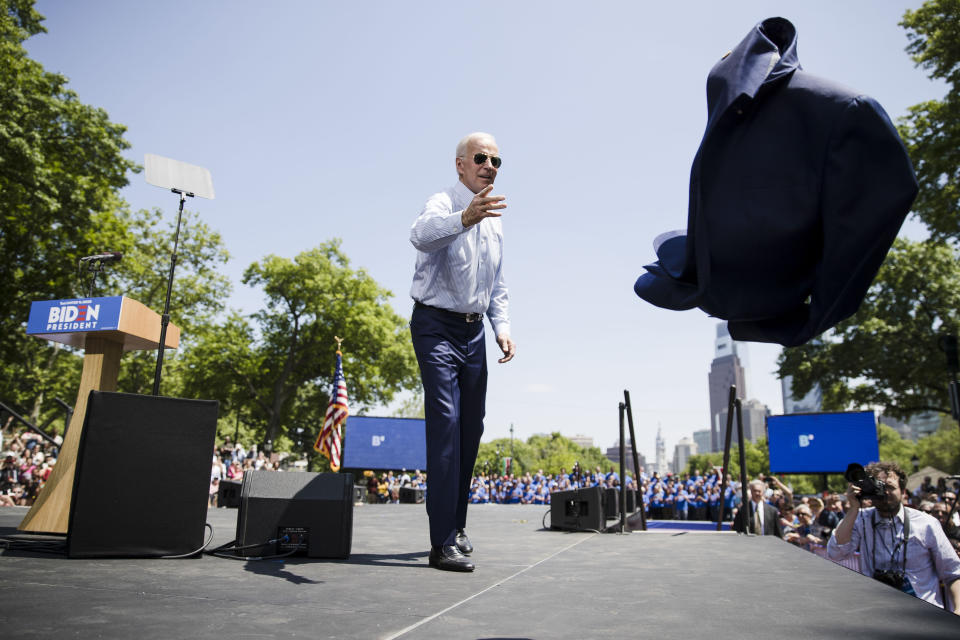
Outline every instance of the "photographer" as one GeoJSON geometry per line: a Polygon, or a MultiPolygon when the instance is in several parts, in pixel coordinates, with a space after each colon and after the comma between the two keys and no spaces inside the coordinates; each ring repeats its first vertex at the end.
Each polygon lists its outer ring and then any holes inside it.
{"type": "Polygon", "coordinates": [[[865,470],[865,477],[855,478],[848,472],[847,496],[849,509],[831,536],[827,547],[829,558],[840,561],[860,551],[860,572],[933,604],[944,607],[941,582],[949,593],[952,611],[960,616],[960,560],[947,539],[938,521],[930,515],[901,505],[906,485],[906,475],[895,462],[880,462],[869,465],[865,470]],[[874,507],[861,508],[861,498],[871,498],[874,507]]]}

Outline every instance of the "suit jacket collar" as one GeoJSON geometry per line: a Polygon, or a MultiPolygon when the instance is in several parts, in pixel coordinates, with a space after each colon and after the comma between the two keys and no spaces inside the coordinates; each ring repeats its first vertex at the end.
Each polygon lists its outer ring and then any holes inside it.
{"type": "Polygon", "coordinates": [[[797,30],[787,19],[774,17],[757,24],[738,45],[715,65],[708,76],[707,85],[708,121],[704,138],[730,106],[739,99],[753,100],[762,86],[774,83],[786,78],[800,67],[797,51],[797,30]]]}

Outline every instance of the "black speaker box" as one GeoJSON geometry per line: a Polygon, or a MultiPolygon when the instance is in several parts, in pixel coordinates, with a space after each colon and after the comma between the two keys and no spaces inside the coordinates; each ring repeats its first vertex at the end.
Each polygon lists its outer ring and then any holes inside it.
{"type": "Polygon", "coordinates": [[[402,503],[418,504],[424,502],[424,491],[422,488],[406,487],[401,487],[399,490],[399,502],[402,503]]]}
{"type": "Polygon", "coordinates": [[[590,487],[556,492],[551,495],[551,529],[560,530],[586,530],[601,531],[606,526],[601,487],[590,487]]]}
{"type": "Polygon", "coordinates": [[[637,491],[634,489],[628,489],[626,496],[626,508],[628,513],[632,513],[638,509],[637,498],[637,491]]]}
{"type": "Polygon", "coordinates": [[[241,481],[222,479],[219,484],[217,502],[218,507],[236,508],[240,506],[240,501],[242,485],[241,481]]]}
{"type": "Polygon", "coordinates": [[[96,391],[92,391],[89,397],[78,453],[69,518],[67,545],[68,556],[74,558],[109,557],[154,557],[189,554],[203,547],[210,478],[210,471],[218,411],[218,402],[96,391]]]}
{"type": "Polygon", "coordinates": [[[251,546],[246,549],[238,549],[238,555],[257,556],[287,553],[296,549],[312,558],[349,558],[352,538],[353,494],[353,476],[349,473],[281,472],[259,470],[244,473],[238,517],[236,538],[238,547],[251,546]]]}
{"type": "Polygon", "coordinates": [[[614,488],[604,488],[602,490],[604,513],[606,519],[615,519],[619,517],[620,509],[620,502],[619,491],[614,488]]]}

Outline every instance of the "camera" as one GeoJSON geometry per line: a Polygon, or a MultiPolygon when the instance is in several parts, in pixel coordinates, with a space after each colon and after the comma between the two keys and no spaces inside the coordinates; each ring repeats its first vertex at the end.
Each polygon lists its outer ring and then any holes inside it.
{"type": "Polygon", "coordinates": [[[873,574],[873,578],[878,581],[893,587],[899,590],[903,590],[905,577],[903,572],[887,570],[875,570],[873,574]]]}
{"type": "Polygon", "coordinates": [[[850,463],[843,477],[850,483],[860,489],[860,498],[886,497],[887,486],[878,479],[868,475],[863,466],[857,463],[850,463]]]}

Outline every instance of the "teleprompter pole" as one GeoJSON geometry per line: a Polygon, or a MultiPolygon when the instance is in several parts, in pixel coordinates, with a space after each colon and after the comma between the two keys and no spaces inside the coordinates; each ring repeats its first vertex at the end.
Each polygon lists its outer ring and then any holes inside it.
{"type": "Polygon", "coordinates": [[[164,356],[166,334],[170,319],[170,302],[176,264],[180,230],[184,204],[186,197],[193,197],[193,194],[176,189],[171,189],[173,193],[178,193],[180,197],[178,215],[173,251],[170,264],[164,309],[161,318],[161,327],[152,395],[159,396],[159,389],[164,356]]]}
{"type": "Polygon", "coordinates": [[[716,530],[721,532],[723,519],[723,502],[725,495],[729,465],[733,419],[734,405],[736,398],[736,388],[734,384],[730,386],[728,398],[728,408],[725,433],[723,463],[721,471],[721,507],[717,516],[716,530]]]}
{"type": "MultiPolygon", "coordinates": [[[[640,480],[640,468],[632,412],[632,408],[629,391],[624,389],[624,395],[626,408],[626,412],[631,444],[632,455],[634,466],[634,476],[636,485],[636,505],[640,512],[641,528],[645,532],[647,529],[647,525],[645,511],[645,503],[640,480]]],[[[621,469],[621,486],[623,491],[626,491],[625,481],[625,477],[621,469]]]]}
{"type": "Polygon", "coordinates": [[[623,481],[625,477],[625,419],[624,421],[626,406],[624,402],[619,402],[619,423],[620,445],[619,449],[620,459],[620,470],[621,484],[618,497],[619,501],[620,521],[619,527],[620,533],[626,533],[626,489],[623,481]]]}

